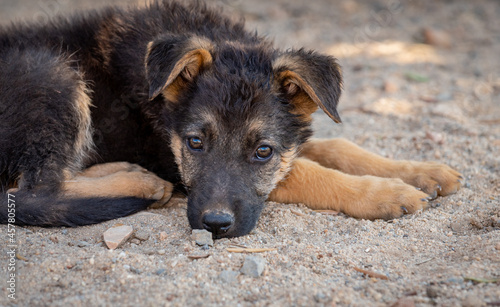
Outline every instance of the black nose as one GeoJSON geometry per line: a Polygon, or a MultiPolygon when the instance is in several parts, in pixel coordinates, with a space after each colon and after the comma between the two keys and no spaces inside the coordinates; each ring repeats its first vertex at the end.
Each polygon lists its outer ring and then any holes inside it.
{"type": "Polygon", "coordinates": [[[232,226],[234,222],[234,216],[230,214],[224,212],[218,211],[210,211],[203,214],[202,219],[203,227],[207,230],[211,232],[215,235],[226,233],[232,226]]]}

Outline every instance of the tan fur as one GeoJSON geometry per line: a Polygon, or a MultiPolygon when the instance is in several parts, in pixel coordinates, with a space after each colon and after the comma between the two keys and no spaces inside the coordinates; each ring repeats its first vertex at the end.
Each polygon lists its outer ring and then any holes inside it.
{"type": "Polygon", "coordinates": [[[194,50],[188,52],[177,62],[167,80],[161,91],[166,99],[172,102],[177,102],[181,91],[186,87],[187,83],[193,81],[194,77],[199,74],[201,70],[211,65],[213,60],[210,51],[213,47],[210,41],[200,37],[196,37],[191,40],[190,44],[194,50]]]}
{"type": "Polygon", "coordinates": [[[297,156],[297,148],[293,148],[288,151],[282,154],[281,157],[280,169],[278,173],[275,175],[275,179],[273,183],[275,186],[281,181],[282,181],[285,177],[290,171],[292,167],[292,163],[297,156]]]}
{"type": "Polygon", "coordinates": [[[427,206],[428,194],[448,195],[457,191],[460,187],[460,174],[445,165],[431,162],[395,161],[387,159],[366,151],[344,139],[333,139],[331,140],[312,140],[304,145],[301,152],[302,157],[295,160],[291,171],[288,175],[273,191],[268,198],[272,201],[291,203],[303,203],[313,209],[331,209],[343,212],[354,217],[371,219],[382,218],[388,219],[398,217],[405,213],[412,213],[427,206]],[[424,191],[419,191],[415,187],[420,187],[424,191]]]}
{"type": "Polygon", "coordinates": [[[181,175],[184,173],[182,167],[182,150],[183,142],[180,136],[173,132],[172,131],[170,147],[173,153],[181,175]]]}
{"type": "Polygon", "coordinates": [[[167,80],[161,91],[166,99],[172,102],[177,102],[179,96],[183,89],[187,86],[188,82],[191,82],[194,78],[203,68],[211,64],[212,60],[211,54],[206,49],[197,49],[188,52],[177,62],[167,80]]]}
{"type": "Polygon", "coordinates": [[[406,183],[420,188],[425,192],[431,195],[437,193],[437,195],[444,196],[454,193],[460,188],[459,173],[455,171],[446,165],[433,162],[422,162],[403,160],[398,161],[385,158],[365,150],[353,143],[345,139],[338,138],[325,140],[317,139],[313,139],[304,145],[301,151],[301,156],[317,162],[321,165],[330,168],[336,169],[349,174],[356,175],[370,175],[388,178],[400,178],[406,183]]]}
{"type": "Polygon", "coordinates": [[[247,124],[248,128],[247,133],[248,135],[252,135],[254,133],[258,133],[258,132],[262,131],[263,127],[265,127],[265,123],[264,120],[257,118],[253,118],[255,119],[251,119],[249,123],[247,124]]]}
{"type": "Polygon", "coordinates": [[[183,152],[184,146],[184,141],[180,136],[173,132],[172,133],[170,146],[175,158],[176,163],[178,167],[182,180],[185,185],[190,186],[192,179],[195,175],[195,167],[191,154],[184,157],[183,152]]]}
{"type": "Polygon", "coordinates": [[[285,180],[278,184],[277,188],[270,193],[269,200],[277,202],[294,203],[302,203],[313,209],[330,209],[343,212],[353,217],[371,219],[382,218],[387,219],[398,217],[403,213],[402,206],[412,213],[427,206],[425,199],[427,195],[411,186],[404,183],[399,179],[391,179],[369,176],[352,176],[332,169],[326,168],[313,161],[303,158],[299,158],[294,161],[293,168],[285,180]]]}
{"type": "Polygon", "coordinates": [[[89,90],[84,82],[80,80],[79,86],[76,92],[77,96],[75,99],[75,109],[78,115],[78,134],[74,146],[74,151],[76,154],[76,158],[70,167],[70,171],[73,172],[79,171],[94,150],[94,145],[92,135],[93,131],[92,126],[91,113],[90,109],[92,105],[89,95],[89,90]]]}
{"type": "MultiPolygon", "coordinates": [[[[201,37],[193,37],[190,40],[186,49],[188,50],[175,65],[163,86],[156,91],[150,98],[151,100],[157,97],[161,93],[169,102],[178,102],[178,97],[187,84],[192,81],[199,74],[201,70],[211,65],[212,61],[213,61],[211,53],[213,49],[213,45],[208,39],[201,37]]],[[[147,70],[147,60],[152,50],[153,42],[149,42],[146,47],[145,62],[144,64],[147,70]]]]}
{"type": "Polygon", "coordinates": [[[156,200],[155,205],[164,204],[170,199],[173,188],[171,183],[163,180],[152,173],[147,171],[139,166],[123,162],[111,163],[95,165],[71,179],[64,182],[62,190],[64,195],[68,197],[133,197],[151,199],[156,200]]]}
{"type": "Polygon", "coordinates": [[[98,164],[88,168],[78,174],[80,176],[91,178],[102,177],[118,172],[122,171],[131,172],[143,172],[147,173],[148,171],[140,166],[136,164],[131,164],[127,162],[114,162],[112,163],[98,164]]]}
{"type": "Polygon", "coordinates": [[[320,100],[310,85],[305,82],[298,74],[292,71],[287,70],[280,73],[277,79],[281,81],[281,86],[289,88],[291,85],[293,93],[288,93],[294,96],[291,101],[294,106],[293,113],[304,116],[307,121],[311,121],[310,115],[316,111],[318,107],[322,104],[320,100]],[[298,87],[298,89],[294,88],[298,87]]]}
{"type": "Polygon", "coordinates": [[[316,94],[314,90],[303,78],[300,74],[304,69],[304,68],[300,66],[301,61],[288,54],[277,58],[273,63],[273,71],[280,71],[276,77],[275,75],[275,86],[279,88],[287,88],[291,83],[297,86],[301,89],[295,93],[292,93],[292,102],[296,109],[294,112],[299,115],[303,115],[305,120],[309,121],[311,120],[310,115],[316,111],[317,107],[321,108],[329,117],[337,123],[340,123],[340,119],[336,116],[332,115],[325,107],[322,102],[316,94]]]}

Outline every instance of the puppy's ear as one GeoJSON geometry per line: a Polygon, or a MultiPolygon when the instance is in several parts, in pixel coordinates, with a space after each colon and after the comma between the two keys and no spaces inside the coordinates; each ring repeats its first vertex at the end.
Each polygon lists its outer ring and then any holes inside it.
{"type": "Polygon", "coordinates": [[[293,106],[293,113],[303,116],[306,119],[310,119],[310,115],[319,107],[332,119],[339,124],[341,120],[337,112],[336,107],[341,94],[342,80],[340,67],[337,63],[335,58],[300,49],[301,50],[287,52],[277,57],[273,62],[274,86],[284,98],[290,102],[293,106]]]}
{"type": "Polygon", "coordinates": [[[149,99],[152,100],[162,93],[167,100],[176,102],[179,95],[202,71],[211,65],[212,61],[211,51],[213,50],[213,45],[208,39],[196,36],[164,36],[148,44],[145,63],[147,79],[149,83],[149,99]]]}

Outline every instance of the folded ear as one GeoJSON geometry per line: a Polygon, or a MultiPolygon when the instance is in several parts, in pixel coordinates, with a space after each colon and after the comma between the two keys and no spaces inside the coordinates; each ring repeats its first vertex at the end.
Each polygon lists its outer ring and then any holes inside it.
{"type": "Polygon", "coordinates": [[[166,99],[175,102],[182,90],[186,88],[202,71],[212,64],[211,50],[213,50],[213,45],[208,39],[196,36],[164,36],[149,43],[147,47],[147,51],[145,63],[146,67],[146,76],[149,83],[149,99],[152,100],[162,93],[166,99]]]}
{"type": "Polygon", "coordinates": [[[287,52],[277,57],[273,62],[274,86],[293,106],[293,112],[309,119],[311,114],[319,107],[331,118],[336,122],[340,124],[341,120],[337,112],[336,107],[341,94],[342,80],[340,67],[337,63],[335,58],[300,49],[287,52]]]}

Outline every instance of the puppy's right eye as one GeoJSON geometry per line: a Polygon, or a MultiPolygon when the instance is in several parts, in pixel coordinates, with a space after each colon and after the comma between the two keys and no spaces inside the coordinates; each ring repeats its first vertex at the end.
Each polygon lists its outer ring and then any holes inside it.
{"type": "Polygon", "coordinates": [[[201,139],[202,138],[196,137],[189,137],[186,142],[189,149],[193,151],[202,151],[203,149],[203,143],[201,139]]]}

